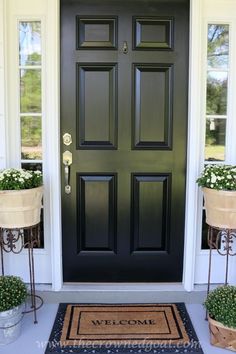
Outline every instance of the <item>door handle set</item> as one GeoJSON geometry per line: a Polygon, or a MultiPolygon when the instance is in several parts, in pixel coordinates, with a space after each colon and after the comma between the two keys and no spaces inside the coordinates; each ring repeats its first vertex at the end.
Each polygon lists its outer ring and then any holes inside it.
{"type": "MultiPolygon", "coordinates": [[[[65,184],[65,192],[66,194],[70,194],[71,193],[70,176],[70,167],[72,163],[72,153],[68,150],[67,150],[63,152],[63,163],[65,167],[64,166],[65,184]]],[[[72,141],[72,139],[71,134],[67,133],[64,133],[62,137],[64,146],[68,146],[71,145],[72,141]]]]}
{"type": "Polygon", "coordinates": [[[70,167],[72,163],[72,153],[70,151],[66,150],[67,151],[63,152],[63,163],[65,167],[64,166],[65,183],[65,192],[66,194],[70,194],[71,193],[70,176],[70,167]]]}

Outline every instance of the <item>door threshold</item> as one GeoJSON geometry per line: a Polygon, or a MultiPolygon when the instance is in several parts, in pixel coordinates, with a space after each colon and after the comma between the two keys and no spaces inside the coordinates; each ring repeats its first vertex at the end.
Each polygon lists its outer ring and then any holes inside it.
{"type": "Polygon", "coordinates": [[[190,292],[185,291],[182,283],[154,284],[126,284],[119,284],[115,283],[111,284],[101,283],[79,283],[73,284],[65,283],[59,291],[54,291],[42,285],[44,284],[37,284],[36,288],[39,295],[43,298],[45,303],[58,303],[62,302],[85,303],[118,303],[167,303],[174,302],[197,303],[203,303],[206,296],[206,285],[198,286],[195,287],[194,291],[190,292]]]}
{"type": "Polygon", "coordinates": [[[184,291],[183,283],[71,283],[67,282],[63,284],[61,291],[99,291],[116,291],[120,292],[129,291],[184,291]]]}

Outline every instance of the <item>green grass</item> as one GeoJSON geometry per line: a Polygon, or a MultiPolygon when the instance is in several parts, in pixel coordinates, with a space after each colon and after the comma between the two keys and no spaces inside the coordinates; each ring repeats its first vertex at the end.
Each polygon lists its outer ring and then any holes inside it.
{"type": "Polygon", "coordinates": [[[225,146],[221,145],[207,145],[205,148],[205,160],[213,160],[224,161],[225,159],[225,146]]]}

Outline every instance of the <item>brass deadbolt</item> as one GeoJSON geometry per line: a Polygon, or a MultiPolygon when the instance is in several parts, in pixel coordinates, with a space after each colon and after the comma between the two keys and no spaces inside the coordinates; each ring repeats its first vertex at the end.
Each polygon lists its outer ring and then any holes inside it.
{"type": "Polygon", "coordinates": [[[72,143],[72,139],[71,134],[67,133],[66,132],[63,136],[63,141],[64,145],[68,146],[72,143]]]}

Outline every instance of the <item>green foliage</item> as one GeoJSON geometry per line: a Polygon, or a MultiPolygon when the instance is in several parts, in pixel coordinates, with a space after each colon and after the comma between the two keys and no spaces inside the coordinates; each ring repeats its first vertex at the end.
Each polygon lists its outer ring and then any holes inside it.
{"type": "Polygon", "coordinates": [[[236,286],[222,286],[210,292],[204,304],[208,312],[210,317],[215,320],[222,323],[225,326],[229,327],[236,328],[236,286]]]}
{"type": "Polygon", "coordinates": [[[30,147],[41,146],[41,117],[31,117],[25,116],[27,117],[21,117],[21,138],[22,146],[25,147],[30,147]]]}
{"type": "Polygon", "coordinates": [[[22,150],[21,157],[22,159],[29,160],[41,160],[42,158],[42,154],[40,149],[36,150],[38,151],[32,151],[34,152],[28,151],[30,152],[23,152],[22,150]]]}
{"type": "Polygon", "coordinates": [[[40,113],[41,111],[41,70],[37,69],[22,69],[21,72],[21,83],[20,81],[21,89],[21,96],[20,105],[21,113],[30,113],[28,112],[40,113]]]}
{"type": "Polygon", "coordinates": [[[16,190],[29,189],[41,186],[43,183],[42,176],[42,172],[37,170],[37,171],[26,170],[22,169],[13,169],[15,168],[10,169],[0,170],[0,190],[16,190]]]}
{"type": "Polygon", "coordinates": [[[223,67],[227,65],[228,64],[229,42],[229,26],[224,24],[221,25],[217,24],[210,24],[208,27],[208,65],[212,67],[223,67]]]}
{"type": "Polygon", "coordinates": [[[208,77],[207,90],[207,114],[210,115],[225,115],[227,111],[227,79],[218,79],[210,76],[208,77]]]}
{"type": "Polygon", "coordinates": [[[23,281],[18,277],[14,276],[0,276],[0,312],[9,310],[21,304],[25,301],[27,294],[27,288],[23,281]]]}
{"type": "Polygon", "coordinates": [[[220,165],[206,165],[206,166],[200,177],[198,178],[196,182],[197,182],[199,186],[218,190],[236,190],[236,166],[226,165],[222,165],[218,164],[220,165]]]}
{"type": "Polygon", "coordinates": [[[208,24],[208,48],[207,52],[208,60],[208,69],[209,67],[207,82],[207,88],[206,113],[210,116],[216,116],[213,118],[207,118],[206,123],[206,143],[205,158],[208,160],[224,160],[224,154],[226,123],[226,119],[219,117],[222,115],[227,115],[227,101],[228,79],[227,69],[229,64],[229,24],[208,24]]]}
{"type": "Polygon", "coordinates": [[[206,145],[225,145],[225,134],[226,120],[224,119],[209,119],[209,117],[206,121],[206,145]],[[211,129],[211,122],[213,122],[214,129],[211,129]]]}

